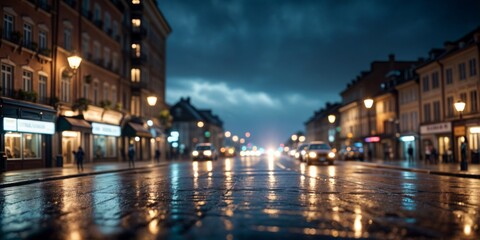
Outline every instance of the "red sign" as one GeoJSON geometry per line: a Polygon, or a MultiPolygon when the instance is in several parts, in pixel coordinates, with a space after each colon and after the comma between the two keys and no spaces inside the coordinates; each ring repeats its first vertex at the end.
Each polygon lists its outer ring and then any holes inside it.
{"type": "Polygon", "coordinates": [[[369,142],[367,143],[374,142],[378,142],[380,141],[380,137],[376,136],[372,136],[374,137],[369,137],[365,138],[365,142],[369,142]]]}

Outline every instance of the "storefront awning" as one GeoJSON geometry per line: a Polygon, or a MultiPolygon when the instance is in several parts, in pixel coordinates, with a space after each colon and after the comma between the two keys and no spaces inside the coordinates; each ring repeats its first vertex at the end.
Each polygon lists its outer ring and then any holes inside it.
{"type": "Polygon", "coordinates": [[[92,127],[90,123],[82,119],[73,118],[69,117],[59,117],[57,127],[58,131],[78,131],[91,133],[92,131],[92,127]]]}
{"type": "Polygon", "coordinates": [[[140,124],[130,122],[128,123],[127,123],[123,130],[123,134],[124,136],[133,137],[137,137],[135,136],[142,137],[146,137],[151,138],[152,136],[152,135],[149,130],[142,125],[140,124]]]}

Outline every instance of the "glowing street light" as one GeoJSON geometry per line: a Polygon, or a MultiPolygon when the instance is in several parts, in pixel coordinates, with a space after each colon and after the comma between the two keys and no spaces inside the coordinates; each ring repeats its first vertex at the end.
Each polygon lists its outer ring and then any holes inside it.
{"type": "Polygon", "coordinates": [[[147,97],[147,101],[148,105],[153,106],[155,105],[157,101],[157,97],[155,95],[151,95],[147,97]]]}
{"type": "Polygon", "coordinates": [[[368,98],[364,100],[364,104],[367,109],[368,109],[372,108],[374,101],[373,99],[369,98],[368,98]]]}
{"type": "Polygon", "coordinates": [[[232,138],[233,141],[236,142],[239,140],[239,137],[236,135],[235,134],[232,138]]]}
{"type": "Polygon", "coordinates": [[[462,114],[465,108],[466,104],[466,103],[460,100],[458,101],[455,103],[454,102],[454,106],[456,110],[457,111],[458,111],[460,115],[460,119],[462,119],[462,114]]]}
{"type": "Polygon", "coordinates": [[[299,142],[304,142],[306,140],[305,136],[302,136],[298,137],[299,142]]]}
{"type": "Polygon", "coordinates": [[[78,69],[82,61],[82,58],[75,53],[72,54],[72,55],[67,58],[68,62],[70,67],[73,71],[74,72],[78,69]]]}
{"type": "Polygon", "coordinates": [[[202,128],[204,127],[204,122],[200,121],[197,122],[197,127],[202,128]]]}
{"type": "Polygon", "coordinates": [[[336,116],[332,114],[330,114],[329,116],[328,114],[328,119],[329,123],[333,124],[335,122],[336,118],[336,116]]]}
{"type": "Polygon", "coordinates": [[[295,142],[296,141],[298,140],[298,136],[295,134],[294,133],[291,137],[291,140],[295,142]]]}
{"type": "Polygon", "coordinates": [[[231,137],[231,132],[230,131],[226,131],[225,134],[226,139],[227,138],[231,137]]]}
{"type": "Polygon", "coordinates": [[[250,132],[246,132],[245,135],[246,138],[249,138],[251,136],[250,132]]]}

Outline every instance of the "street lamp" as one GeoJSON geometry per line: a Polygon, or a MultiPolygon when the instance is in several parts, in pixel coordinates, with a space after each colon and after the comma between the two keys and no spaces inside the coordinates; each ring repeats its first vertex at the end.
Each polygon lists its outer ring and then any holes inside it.
{"type": "MultiPolygon", "coordinates": [[[[335,139],[335,132],[336,134],[335,126],[332,132],[330,128],[329,130],[328,137],[330,143],[331,141],[331,145],[335,145],[333,143],[335,139]],[[332,133],[333,131],[333,135],[332,133]]],[[[336,117],[335,115],[331,114],[329,115],[328,116],[328,120],[331,125],[333,125],[335,123],[336,117]]]]}
{"type": "Polygon", "coordinates": [[[306,140],[305,136],[302,136],[298,137],[299,142],[301,142],[301,143],[305,141],[306,140]]]}
{"type": "Polygon", "coordinates": [[[73,70],[74,74],[79,67],[82,61],[82,58],[75,53],[72,54],[72,55],[67,58],[70,68],[73,70]]]}
{"type": "Polygon", "coordinates": [[[231,136],[231,132],[230,131],[226,131],[225,133],[225,137],[228,138],[231,136]]]}
{"type": "MultiPolygon", "coordinates": [[[[467,153],[467,139],[465,135],[465,133],[463,137],[463,141],[461,144],[461,155],[460,170],[462,171],[466,171],[468,170],[467,153]]],[[[455,103],[454,104],[455,110],[459,112],[459,119],[462,120],[462,114],[465,108],[466,103],[461,100],[460,100],[455,103]]]]}
{"type": "Polygon", "coordinates": [[[295,142],[296,140],[297,142],[298,136],[295,134],[294,134],[291,136],[291,140],[295,142]]]}
{"type": "Polygon", "coordinates": [[[329,123],[333,124],[335,122],[336,118],[336,116],[332,114],[330,114],[329,116],[328,114],[328,119],[329,123]]]}
{"type": "MultiPolygon", "coordinates": [[[[370,110],[373,106],[374,100],[370,98],[368,98],[364,100],[364,104],[367,109],[367,118],[368,132],[367,136],[370,136],[371,134],[370,117],[370,110]]],[[[370,161],[372,157],[372,153],[370,144],[369,142],[368,151],[368,155],[370,161]]]]}
{"type": "Polygon", "coordinates": [[[157,97],[155,95],[151,95],[147,97],[147,102],[150,106],[154,106],[155,105],[157,101],[157,97]]]}
{"type": "Polygon", "coordinates": [[[204,127],[204,122],[202,121],[198,121],[197,123],[197,127],[202,128],[204,127]]]}

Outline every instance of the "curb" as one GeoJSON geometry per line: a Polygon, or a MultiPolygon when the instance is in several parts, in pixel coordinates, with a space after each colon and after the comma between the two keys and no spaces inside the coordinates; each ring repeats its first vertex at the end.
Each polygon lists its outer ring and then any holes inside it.
{"type": "Polygon", "coordinates": [[[388,165],[372,163],[361,163],[361,165],[365,165],[365,166],[378,168],[389,169],[398,170],[402,171],[415,172],[433,175],[447,176],[458,177],[467,178],[480,179],[480,174],[467,173],[449,172],[445,172],[434,170],[425,169],[413,168],[409,168],[397,166],[388,165]]]}
{"type": "Polygon", "coordinates": [[[53,176],[42,178],[38,178],[19,181],[4,183],[0,183],[0,189],[16,186],[20,186],[25,185],[42,182],[58,180],[73,178],[80,177],[96,175],[114,173],[119,172],[123,172],[135,170],[142,170],[152,168],[160,167],[166,165],[164,164],[155,164],[157,165],[153,165],[133,168],[124,168],[112,170],[96,171],[94,171],[86,173],[81,173],[66,175],[61,175],[53,176]]]}

